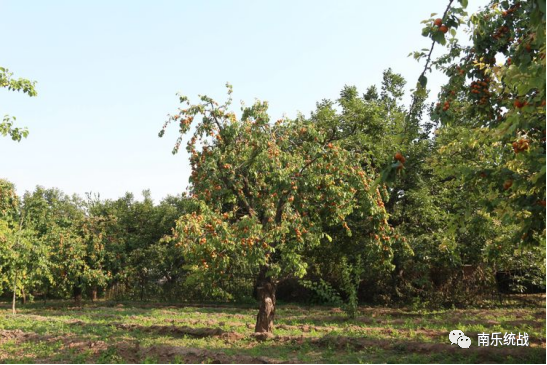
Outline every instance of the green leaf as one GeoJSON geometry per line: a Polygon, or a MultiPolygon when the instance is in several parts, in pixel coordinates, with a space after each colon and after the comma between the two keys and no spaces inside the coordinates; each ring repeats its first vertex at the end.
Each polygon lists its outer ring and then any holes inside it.
{"type": "Polygon", "coordinates": [[[532,176],[531,181],[535,184],[536,184],[539,178],[544,178],[546,172],[546,168],[547,167],[543,166],[540,171],[532,176]]]}
{"type": "Polygon", "coordinates": [[[444,45],[446,43],[445,39],[445,35],[441,32],[439,31],[437,31],[433,33],[432,38],[435,41],[439,43],[444,45]]]}
{"type": "Polygon", "coordinates": [[[424,88],[426,87],[428,81],[426,76],[425,75],[421,75],[418,80],[421,86],[424,88]]]}

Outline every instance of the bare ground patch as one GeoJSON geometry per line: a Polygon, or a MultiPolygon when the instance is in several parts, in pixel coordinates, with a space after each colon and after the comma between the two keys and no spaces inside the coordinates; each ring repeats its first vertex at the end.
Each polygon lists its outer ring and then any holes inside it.
{"type": "MultiPolygon", "coordinates": [[[[168,346],[153,346],[144,348],[128,343],[121,343],[116,345],[117,354],[123,358],[126,363],[138,363],[148,358],[152,358],[156,360],[160,363],[170,363],[175,361],[185,363],[211,363],[215,364],[226,363],[274,364],[282,362],[278,360],[263,356],[235,355],[229,355],[221,351],[190,347],[168,346]]],[[[290,363],[297,363],[297,361],[290,361],[290,363]]]]}
{"type": "MultiPolygon", "coordinates": [[[[25,332],[18,330],[0,330],[0,344],[7,341],[13,341],[17,344],[28,342],[35,343],[53,343],[60,342],[61,344],[56,352],[62,356],[63,353],[81,353],[85,351],[89,356],[93,357],[97,355],[108,348],[107,344],[104,341],[96,340],[83,339],[71,334],[55,336],[49,335],[42,335],[31,332],[25,332]]],[[[50,357],[42,358],[27,354],[22,349],[15,354],[17,358],[23,359],[32,358],[33,363],[50,363],[54,360],[50,357]]],[[[7,354],[0,351],[0,361],[8,358],[7,354]]]]}
{"type": "Polygon", "coordinates": [[[34,333],[26,332],[19,330],[0,330],[0,344],[4,343],[8,341],[16,341],[14,342],[28,341],[36,338],[38,335],[34,333]]]}
{"type": "Polygon", "coordinates": [[[224,339],[228,341],[235,341],[244,338],[245,336],[236,332],[225,331],[220,328],[194,328],[186,326],[161,326],[157,325],[149,326],[144,326],[129,324],[116,323],[115,326],[120,329],[129,330],[136,330],[163,335],[188,336],[196,338],[216,337],[224,339]]]}

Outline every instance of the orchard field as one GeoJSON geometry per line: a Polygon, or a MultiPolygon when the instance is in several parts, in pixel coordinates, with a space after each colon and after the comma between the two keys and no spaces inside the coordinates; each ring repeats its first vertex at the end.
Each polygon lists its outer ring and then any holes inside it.
{"type": "MultiPolygon", "coordinates": [[[[422,21],[422,34],[430,47],[410,52],[422,71],[408,80],[390,67],[363,88],[341,84],[336,99],[321,99],[309,114],[275,115],[264,100],[233,107],[233,85],[226,83],[226,94],[221,100],[191,90],[189,97],[178,93],[166,118],[130,123],[133,131],[155,122],[157,136],[147,131],[144,138],[164,138],[165,155],[152,157],[152,144],[134,142],[127,130],[101,130],[94,121],[85,127],[101,133],[85,151],[88,160],[73,165],[114,184],[109,172],[123,173],[126,184],[171,181],[163,172],[183,171],[188,180],[155,202],[151,190],[142,190],[142,200],[130,192],[105,199],[99,193],[69,194],[57,188],[38,186],[22,193],[9,176],[0,175],[0,362],[75,363],[161,363],[165,362],[232,363],[349,363],[545,363],[546,217],[546,83],[545,1],[487,0],[475,13],[467,13],[468,0],[448,0],[422,21]],[[145,170],[170,155],[183,154],[188,163],[173,162],[168,168],[145,170]],[[430,95],[439,74],[443,81],[436,95],[430,95]],[[150,155],[138,158],[136,152],[150,151],[150,155]]],[[[0,123],[1,143],[26,145],[29,131],[7,114],[0,123]]],[[[0,88],[36,97],[35,82],[15,77],[6,67],[0,67],[0,88]]],[[[65,140],[42,139],[67,154],[64,141],[73,142],[71,122],[62,120],[51,135],[65,140]]],[[[40,159],[42,151],[24,154],[20,148],[10,160],[13,177],[23,184],[22,172],[36,172],[18,159],[35,154],[40,159]]],[[[47,181],[69,182],[79,173],[49,181],[45,176],[61,158],[45,158],[36,176],[47,181]]],[[[149,104],[131,99],[127,107],[137,115],[153,115],[139,109],[149,104]]],[[[156,86],[132,88],[147,92],[143,100],[151,100],[156,86]]],[[[184,69],[194,77],[206,77],[206,70],[184,69]]],[[[88,191],[88,181],[66,191],[88,191]]],[[[167,58],[189,60],[194,54],[167,58]]],[[[184,49],[217,49],[210,45],[184,49]]],[[[73,170],[63,165],[59,173],[73,170]]]]}
{"type": "Polygon", "coordinates": [[[0,321],[0,363],[285,363],[545,363],[545,295],[527,297],[525,302],[506,299],[504,308],[482,309],[461,309],[432,311],[375,307],[360,307],[356,318],[350,319],[338,308],[310,306],[278,305],[275,336],[266,340],[259,340],[252,336],[256,314],[255,308],[242,306],[216,305],[163,305],[128,302],[110,302],[86,303],[81,309],[65,302],[26,305],[15,318],[10,314],[6,305],[2,305],[0,321]],[[495,332],[526,332],[529,336],[529,346],[503,346],[477,347],[477,334],[495,332]],[[450,344],[448,333],[454,329],[459,329],[472,339],[472,346],[467,349],[450,344]]]}

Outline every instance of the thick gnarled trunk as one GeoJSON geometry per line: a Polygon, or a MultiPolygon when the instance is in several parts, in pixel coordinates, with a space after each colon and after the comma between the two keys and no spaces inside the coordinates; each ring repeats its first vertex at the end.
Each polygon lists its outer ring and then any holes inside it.
{"type": "Polygon", "coordinates": [[[260,306],[255,327],[255,333],[272,333],[275,313],[275,308],[276,300],[275,296],[276,286],[270,279],[265,279],[260,282],[257,290],[260,302],[260,306]]]}

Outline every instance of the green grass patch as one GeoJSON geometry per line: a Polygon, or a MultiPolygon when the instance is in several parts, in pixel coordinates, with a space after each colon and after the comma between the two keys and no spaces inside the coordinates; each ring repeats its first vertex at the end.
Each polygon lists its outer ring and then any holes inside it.
{"type": "Polygon", "coordinates": [[[545,363],[545,308],[540,306],[519,307],[512,305],[505,308],[497,306],[491,309],[415,310],[374,307],[361,307],[357,318],[351,320],[338,310],[326,307],[301,307],[293,305],[279,305],[276,314],[276,339],[261,342],[251,338],[256,310],[247,306],[190,306],[130,303],[96,302],[77,309],[64,301],[46,305],[35,303],[20,308],[16,316],[11,315],[6,304],[0,306],[0,363],[133,363],[236,362],[279,361],[317,363],[545,363]],[[477,348],[477,333],[527,332],[530,339],[530,347],[507,346],[486,348],[477,348]],[[458,328],[472,339],[472,348],[462,349],[449,343],[448,332],[458,328]]]}

